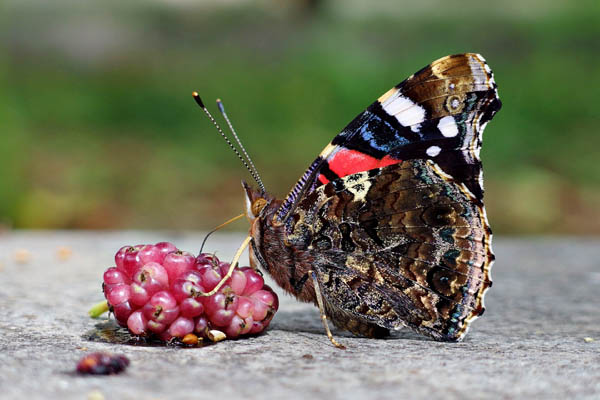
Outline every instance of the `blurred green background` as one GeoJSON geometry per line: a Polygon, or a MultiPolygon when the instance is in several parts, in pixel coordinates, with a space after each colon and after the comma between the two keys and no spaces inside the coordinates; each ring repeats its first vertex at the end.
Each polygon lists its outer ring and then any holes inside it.
{"type": "Polygon", "coordinates": [[[165,229],[209,229],[244,210],[240,180],[250,177],[190,97],[195,89],[217,115],[213,100],[220,96],[270,192],[283,196],[327,142],[379,95],[431,61],[448,54],[470,51],[482,53],[494,71],[504,108],[487,128],[482,156],[485,168],[487,212],[496,234],[600,234],[600,1],[533,1],[511,0],[502,2],[421,0],[417,2],[344,0],[264,1],[51,1],[4,1],[0,27],[3,56],[0,60],[0,223],[4,228],[165,229]]]}

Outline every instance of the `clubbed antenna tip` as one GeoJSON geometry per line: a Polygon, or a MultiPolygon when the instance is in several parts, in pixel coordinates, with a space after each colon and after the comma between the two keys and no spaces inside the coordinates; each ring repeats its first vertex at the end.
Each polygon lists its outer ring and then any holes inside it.
{"type": "Polygon", "coordinates": [[[225,110],[222,102],[221,99],[217,99],[216,102],[220,112],[223,114],[225,113],[225,110]]]}
{"type": "Polygon", "coordinates": [[[205,107],[205,106],[198,93],[199,92],[194,91],[192,94],[194,98],[194,99],[199,106],[204,109],[205,107]]]}

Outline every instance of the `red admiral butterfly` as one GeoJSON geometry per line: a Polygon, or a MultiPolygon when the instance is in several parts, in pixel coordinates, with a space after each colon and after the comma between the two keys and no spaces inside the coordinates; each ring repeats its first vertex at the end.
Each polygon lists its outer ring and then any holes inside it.
{"type": "MultiPolygon", "coordinates": [[[[341,347],[331,336],[325,320],[330,319],[336,326],[361,336],[380,337],[405,326],[440,341],[460,341],[473,321],[484,312],[484,293],[491,286],[490,271],[494,258],[491,247],[492,236],[483,202],[483,182],[480,155],[483,129],[501,107],[492,72],[481,55],[468,53],[445,57],[433,62],[387,92],[360,114],[329,143],[284,199],[280,201],[266,192],[254,169],[248,168],[261,187],[257,191],[244,183],[250,227],[250,260],[253,267],[261,265],[283,289],[300,300],[318,304],[328,336],[336,346],[341,347]]],[[[207,111],[196,94],[196,101],[207,111]]]]}

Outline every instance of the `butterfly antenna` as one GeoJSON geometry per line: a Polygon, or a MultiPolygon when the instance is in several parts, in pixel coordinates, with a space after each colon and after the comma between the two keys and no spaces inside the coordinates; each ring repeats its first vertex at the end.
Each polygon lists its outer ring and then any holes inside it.
{"type": "Polygon", "coordinates": [[[238,136],[226,112],[223,104],[221,99],[216,100],[219,110],[227,123],[229,128],[237,142],[247,160],[252,168],[255,174],[258,179],[258,184],[262,192],[265,193],[265,188],[256,168],[254,164],[238,136]]]}
{"type": "Polygon", "coordinates": [[[250,167],[246,161],[224,133],[221,128],[205,106],[197,92],[193,92],[194,99],[198,105],[202,108],[218,131],[246,168],[260,187],[264,194],[264,187],[257,174],[250,167]]]}

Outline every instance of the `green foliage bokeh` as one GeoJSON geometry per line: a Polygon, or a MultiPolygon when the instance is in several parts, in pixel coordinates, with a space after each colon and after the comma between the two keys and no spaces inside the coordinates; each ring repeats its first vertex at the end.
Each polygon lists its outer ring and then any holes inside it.
{"type": "Polygon", "coordinates": [[[482,153],[486,182],[486,203],[492,225],[498,233],[600,233],[599,115],[597,98],[600,87],[600,14],[597,2],[560,3],[547,10],[543,2],[509,2],[489,10],[484,2],[469,1],[455,5],[434,1],[420,7],[389,3],[381,10],[367,10],[357,2],[326,1],[283,6],[281,1],[182,4],[176,7],[168,3],[139,1],[122,5],[115,3],[30,2],[7,4],[2,26],[4,56],[0,60],[0,178],[0,225],[19,228],[125,228],[208,229],[243,210],[240,179],[251,179],[191,98],[191,91],[198,90],[211,110],[218,114],[212,100],[220,96],[270,191],[282,197],[326,143],[357,114],[390,87],[433,60],[448,54],[470,51],[482,53],[494,71],[504,106],[487,129],[482,153]]]}

